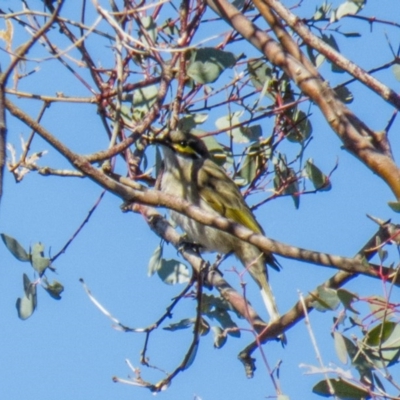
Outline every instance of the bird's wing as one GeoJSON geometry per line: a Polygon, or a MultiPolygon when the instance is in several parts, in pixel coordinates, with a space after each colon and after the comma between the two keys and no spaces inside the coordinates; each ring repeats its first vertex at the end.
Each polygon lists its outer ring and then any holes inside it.
{"type": "MultiPolygon", "coordinates": [[[[198,175],[197,175],[200,198],[212,207],[217,213],[238,223],[259,234],[264,234],[263,230],[256,220],[252,212],[245,202],[237,186],[224,170],[210,160],[207,159],[202,161],[203,163],[202,168],[198,169],[198,175]]],[[[265,262],[277,271],[281,270],[281,266],[272,254],[265,253],[265,262]]]]}
{"type": "Polygon", "coordinates": [[[231,178],[226,174],[224,170],[210,160],[203,160],[203,168],[199,169],[198,180],[200,198],[208,204],[217,212],[223,216],[232,220],[250,229],[256,233],[263,233],[261,226],[256,221],[254,216],[244,200],[238,188],[231,178]]]}

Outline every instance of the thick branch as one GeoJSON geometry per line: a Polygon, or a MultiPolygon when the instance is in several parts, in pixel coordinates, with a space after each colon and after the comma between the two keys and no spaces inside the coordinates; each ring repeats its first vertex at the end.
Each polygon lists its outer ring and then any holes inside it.
{"type": "MultiPolygon", "coordinates": [[[[213,215],[180,198],[166,194],[156,190],[137,190],[116,181],[102,171],[94,167],[87,158],[73,152],[36,121],[6,99],[6,106],[9,112],[32,128],[45,140],[62,154],[79,170],[102,187],[118,196],[126,202],[136,202],[157,207],[162,206],[179,212],[205,225],[212,226],[237,237],[256,246],[266,252],[271,252],[286,257],[328,267],[332,267],[352,273],[359,273],[376,278],[381,278],[381,273],[390,278],[393,274],[393,270],[389,268],[376,268],[372,266],[365,266],[360,260],[322,253],[291,246],[269,239],[225,218],[213,215]]],[[[395,285],[400,285],[400,277],[396,277],[395,285]]]]}
{"type": "Polygon", "coordinates": [[[346,149],[358,158],[374,172],[384,179],[398,199],[400,199],[400,171],[393,159],[386,136],[375,133],[348,109],[337,97],[327,82],[323,81],[316,69],[310,67],[310,62],[305,66],[294,56],[283,49],[281,45],[264,31],[260,29],[250,21],[231,4],[224,0],[207,0],[208,5],[248,41],[265,55],[272,64],[282,69],[306,95],[312,99],[321,110],[327,121],[343,142],[346,149]]]}
{"type": "Polygon", "coordinates": [[[400,97],[397,93],[369,74],[359,66],[348,59],[321,39],[312,33],[306,24],[297,16],[288,9],[278,0],[254,0],[254,4],[264,3],[283,19],[304,41],[308,45],[322,54],[329,60],[350,74],[395,107],[400,111],[400,97]]]}

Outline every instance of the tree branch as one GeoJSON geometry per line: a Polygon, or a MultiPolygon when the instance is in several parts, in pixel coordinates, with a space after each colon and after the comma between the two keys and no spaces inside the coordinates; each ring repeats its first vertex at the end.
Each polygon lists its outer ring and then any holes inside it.
{"type": "Polygon", "coordinates": [[[293,56],[294,50],[290,54],[270,36],[250,21],[231,4],[224,0],[207,0],[207,4],[230,25],[236,30],[250,43],[263,53],[272,64],[282,69],[295,83],[321,110],[326,120],[342,141],[346,149],[359,159],[368,167],[377,174],[387,183],[398,200],[400,199],[400,171],[393,159],[386,135],[377,133],[373,131],[347,108],[338,98],[327,82],[323,80],[316,69],[308,61],[305,66],[299,59],[301,52],[299,48],[297,57],[293,56]]]}
{"type": "MultiPolygon", "coordinates": [[[[348,272],[361,274],[379,279],[384,275],[389,279],[395,275],[394,269],[388,267],[366,266],[360,259],[350,258],[299,248],[269,239],[225,218],[211,214],[178,197],[172,196],[159,191],[150,189],[142,191],[120,183],[93,166],[86,157],[76,154],[56,138],[40,124],[6,99],[6,106],[10,113],[25,123],[37,132],[41,137],[55,148],[62,154],[80,171],[102,187],[118,196],[126,202],[138,203],[152,206],[169,208],[187,216],[205,225],[214,227],[237,237],[256,246],[266,252],[271,252],[282,256],[286,258],[299,260],[322,266],[336,268],[348,272]]],[[[396,276],[394,284],[400,285],[400,277],[396,276]]]]}
{"type": "Polygon", "coordinates": [[[263,5],[272,9],[281,18],[302,38],[305,43],[323,55],[332,62],[350,74],[380,96],[386,101],[395,107],[400,111],[400,96],[392,90],[359,66],[348,59],[320,38],[313,34],[306,24],[300,18],[294,14],[278,0],[254,0],[253,3],[258,7],[263,5]]]}

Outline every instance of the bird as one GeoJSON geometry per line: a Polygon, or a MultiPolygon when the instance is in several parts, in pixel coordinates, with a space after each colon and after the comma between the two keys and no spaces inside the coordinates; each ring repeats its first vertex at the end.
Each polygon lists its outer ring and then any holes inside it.
{"type": "MultiPolygon", "coordinates": [[[[258,234],[264,234],[263,230],[245,201],[238,187],[221,166],[213,162],[205,144],[199,137],[189,132],[177,129],[171,130],[156,142],[161,145],[163,153],[163,163],[157,185],[162,192],[184,199],[201,209],[217,216],[222,216],[242,225],[258,234]]],[[[202,250],[225,254],[234,253],[250,274],[261,290],[261,295],[270,318],[272,322],[280,318],[275,299],[268,281],[267,264],[278,270],[280,266],[272,254],[263,252],[255,246],[228,233],[200,223],[174,210],[170,210],[170,216],[173,222],[179,226],[185,234],[185,240],[200,245],[202,250]]]]}

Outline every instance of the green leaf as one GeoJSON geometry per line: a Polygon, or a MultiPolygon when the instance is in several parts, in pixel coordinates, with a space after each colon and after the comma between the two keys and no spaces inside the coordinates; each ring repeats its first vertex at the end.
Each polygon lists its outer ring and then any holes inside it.
{"type": "Polygon", "coordinates": [[[381,263],[382,263],[386,260],[388,256],[388,252],[381,247],[379,247],[378,251],[378,255],[381,263]]]}
{"type": "Polygon", "coordinates": [[[357,314],[359,314],[359,312],[352,307],[352,304],[354,300],[358,300],[358,296],[355,294],[345,289],[341,288],[337,290],[337,294],[341,302],[345,308],[346,309],[351,311],[357,314]]]}
{"type": "Polygon", "coordinates": [[[2,233],[1,236],[2,239],[7,248],[14,256],[16,258],[20,261],[29,261],[30,259],[29,255],[18,241],[12,237],[2,233]]]}
{"type": "Polygon", "coordinates": [[[204,48],[193,51],[192,59],[187,70],[187,75],[198,83],[203,84],[211,83],[215,82],[225,69],[233,67],[236,62],[236,58],[232,53],[213,48],[204,48]]]}
{"type": "Polygon", "coordinates": [[[210,329],[210,326],[208,322],[203,318],[200,319],[199,329],[199,333],[201,336],[205,336],[209,333],[210,329]]]}
{"type": "Polygon", "coordinates": [[[188,114],[182,117],[178,122],[177,130],[181,130],[186,132],[190,131],[196,127],[196,126],[201,124],[205,122],[208,118],[208,114],[204,113],[200,113],[196,114],[188,114]]]}
{"type": "Polygon", "coordinates": [[[350,0],[341,4],[337,9],[335,13],[335,17],[337,21],[338,20],[347,15],[354,15],[358,13],[364,7],[365,1],[366,0],[359,1],[355,0],[355,1],[350,0]]]}
{"type": "Polygon", "coordinates": [[[212,329],[212,330],[214,334],[214,347],[220,349],[218,348],[222,348],[225,344],[227,340],[227,337],[221,328],[217,326],[213,326],[212,329]]]}
{"type": "Polygon", "coordinates": [[[246,127],[241,127],[240,131],[241,135],[239,138],[237,138],[233,137],[234,142],[239,143],[241,143],[243,139],[242,140],[242,136],[245,136],[247,139],[247,141],[255,141],[259,139],[262,135],[262,129],[261,125],[252,125],[254,126],[246,127]]]}
{"type": "Polygon", "coordinates": [[[377,369],[385,368],[399,361],[400,353],[400,324],[390,321],[385,321],[371,329],[366,335],[364,339],[365,346],[364,350],[377,369]]]}
{"type": "Polygon", "coordinates": [[[31,261],[33,268],[39,273],[40,277],[44,272],[50,265],[51,260],[47,257],[43,257],[44,246],[43,246],[40,242],[33,245],[31,253],[31,261]]]}
{"type": "Polygon", "coordinates": [[[400,81],[400,64],[394,64],[392,67],[392,71],[396,79],[396,80],[400,81]]]}
{"type": "Polygon", "coordinates": [[[247,70],[249,74],[251,82],[256,89],[261,90],[268,86],[269,82],[273,79],[273,69],[269,66],[265,60],[261,59],[250,59],[247,64],[247,70]]]}
{"type": "Polygon", "coordinates": [[[299,191],[299,185],[297,177],[295,172],[292,168],[288,168],[286,162],[286,158],[283,154],[279,154],[279,157],[273,158],[275,174],[273,181],[275,190],[282,193],[284,195],[291,195],[294,202],[296,208],[298,208],[300,200],[299,191]],[[282,186],[284,188],[282,191],[282,186]]]}
{"type": "Polygon", "coordinates": [[[331,188],[331,184],[329,178],[324,174],[322,172],[319,168],[315,166],[312,159],[311,158],[307,160],[305,168],[308,177],[311,181],[312,182],[315,189],[321,191],[329,191],[331,188]]]}
{"type": "Polygon", "coordinates": [[[352,38],[356,38],[361,37],[361,34],[357,32],[348,32],[346,33],[342,32],[342,34],[346,37],[352,38]]]}
{"type": "Polygon", "coordinates": [[[234,312],[234,310],[230,304],[226,300],[219,296],[209,295],[205,293],[203,293],[202,298],[201,308],[201,312],[208,315],[207,313],[211,312],[216,309],[220,309],[234,312]]]}
{"type": "MultiPolygon", "coordinates": [[[[397,324],[394,322],[389,321],[385,321],[371,329],[365,336],[365,341],[368,346],[379,346],[389,338],[392,334],[397,324]]],[[[400,347],[400,342],[399,345],[400,347]]]]}
{"type": "Polygon", "coordinates": [[[317,296],[311,293],[311,296],[316,300],[311,304],[315,309],[319,311],[324,312],[328,310],[333,310],[337,309],[340,303],[339,297],[334,289],[321,286],[317,286],[317,296]]]}
{"type": "Polygon", "coordinates": [[[150,258],[147,270],[148,270],[148,275],[149,277],[153,275],[154,273],[158,271],[161,266],[161,260],[163,252],[163,249],[161,245],[158,245],[150,258]]]}
{"type": "Polygon", "coordinates": [[[212,83],[216,81],[219,77],[222,71],[220,69],[217,65],[209,62],[205,63],[198,61],[194,61],[196,62],[191,63],[187,71],[187,75],[193,79],[197,83],[203,84],[212,83]]]}
{"type": "Polygon", "coordinates": [[[334,89],[334,90],[336,94],[341,101],[346,104],[349,104],[353,102],[354,98],[353,94],[351,92],[347,87],[343,86],[340,86],[334,89]]]}
{"type": "Polygon", "coordinates": [[[388,315],[389,310],[387,308],[388,304],[386,299],[380,296],[371,296],[369,299],[369,307],[375,319],[386,319],[388,315]]]}
{"type": "Polygon", "coordinates": [[[31,283],[31,282],[26,274],[23,274],[24,297],[18,298],[16,304],[19,319],[25,320],[30,317],[33,313],[36,307],[37,303],[37,294],[36,285],[31,283]]]}
{"type": "Polygon", "coordinates": [[[387,390],[384,387],[384,386],[381,381],[377,375],[378,374],[373,373],[373,375],[374,381],[377,387],[384,393],[387,390]]]}
{"type": "Polygon", "coordinates": [[[171,36],[174,35],[178,35],[179,33],[179,29],[176,25],[174,20],[171,18],[167,18],[164,23],[161,27],[160,29],[164,31],[166,34],[171,36]]]}
{"type": "Polygon", "coordinates": [[[134,111],[139,111],[139,117],[141,114],[140,112],[148,112],[157,99],[158,94],[159,90],[158,86],[154,85],[150,85],[145,87],[137,89],[133,92],[133,105],[134,111]]]}
{"type": "Polygon", "coordinates": [[[326,19],[329,12],[330,12],[331,8],[331,4],[327,2],[324,2],[320,7],[316,9],[316,11],[313,16],[313,18],[316,22],[317,21],[321,19],[326,19]]]}
{"type": "Polygon", "coordinates": [[[64,286],[59,282],[55,279],[52,283],[48,283],[47,279],[42,279],[45,284],[46,285],[42,285],[42,286],[49,295],[53,298],[57,300],[61,300],[61,294],[64,290],[64,286]]]}
{"type": "MultiPolygon", "coordinates": [[[[334,37],[333,35],[324,35],[323,33],[322,38],[322,40],[338,52],[340,53],[340,50],[335,38],[334,37]]],[[[331,61],[329,59],[328,61],[331,65],[331,68],[332,72],[340,73],[344,73],[346,71],[331,61]]]]}
{"type": "Polygon", "coordinates": [[[152,16],[142,16],[140,19],[142,25],[147,32],[152,41],[152,43],[148,43],[147,39],[144,35],[140,35],[140,40],[145,43],[144,44],[152,46],[155,42],[156,44],[158,31],[157,26],[152,16]]]}
{"type": "Polygon", "coordinates": [[[162,281],[167,284],[172,285],[190,282],[190,275],[189,270],[186,265],[183,264],[176,260],[170,259],[168,260],[162,259],[160,267],[157,272],[162,281]]]}
{"type": "Polygon", "coordinates": [[[336,353],[339,359],[343,364],[347,364],[348,358],[348,354],[345,340],[342,334],[337,331],[334,331],[333,334],[336,353]]]}
{"type": "Polygon", "coordinates": [[[199,345],[199,341],[197,341],[191,350],[186,359],[186,361],[183,369],[185,370],[189,368],[193,363],[197,354],[197,352],[199,345]]]}
{"type": "Polygon", "coordinates": [[[164,330],[173,331],[175,331],[189,328],[189,327],[193,326],[196,320],[195,318],[186,318],[179,321],[180,322],[172,323],[165,327],[163,327],[164,330]]]}
{"type": "Polygon", "coordinates": [[[271,149],[269,146],[266,150],[264,146],[262,147],[259,142],[256,142],[247,149],[247,153],[245,158],[239,170],[237,175],[243,180],[243,186],[248,184],[252,182],[255,177],[260,166],[266,163],[269,158],[271,154],[271,149]]]}
{"type": "MultiPolygon", "coordinates": [[[[228,312],[229,311],[219,308],[214,310],[207,313],[206,315],[211,318],[216,319],[220,324],[223,329],[233,328],[237,328],[237,324],[233,321],[228,312]]],[[[228,334],[231,336],[239,338],[241,335],[241,333],[239,329],[228,330],[228,334]]]]}
{"type": "Polygon", "coordinates": [[[34,297],[32,296],[28,298],[29,297],[23,296],[25,297],[19,298],[17,299],[16,306],[18,312],[18,316],[21,320],[25,320],[29,318],[33,313],[35,308],[34,303],[34,297]]]}
{"type": "Polygon", "coordinates": [[[389,207],[395,212],[398,213],[400,213],[400,202],[388,202],[389,207]]]}
{"type": "MultiPolygon", "coordinates": [[[[357,400],[362,400],[370,398],[368,391],[363,388],[363,387],[356,385],[341,378],[336,379],[330,379],[330,383],[334,390],[334,394],[339,398],[348,400],[352,399],[357,400]]],[[[330,393],[330,389],[325,379],[316,384],[313,388],[313,392],[324,397],[331,397],[333,394],[330,393]]]]}
{"type": "Polygon", "coordinates": [[[245,128],[240,125],[240,118],[244,113],[241,111],[237,111],[225,116],[221,117],[216,120],[215,124],[219,130],[225,130],[229,132],[232,138],[235,143],[247,143],[252,140],[253,141],[258,138],[259,131],[257,130],[254,132],[245,128]],[[252,136],[253,132],[256,135],[252,136]]]}
{"type": "Polygon", "coordinates": [[[213,161],[217,164],[221,166],[227,165],[231,165],[233,161],[232,155],[228,148],[222,145],[218,142],[214,136],[206,136],[201,138],[206,146],[210,154],[213,161]]]}
{"type": "Polygon", "coordinates": [[[286,130],[286,138],[291,142],[303,143],[309,138],[312,132],[312,126],[310,122],[306,113],[298,109],[293,112],[291,123],[287,125],[286,130]]]}

